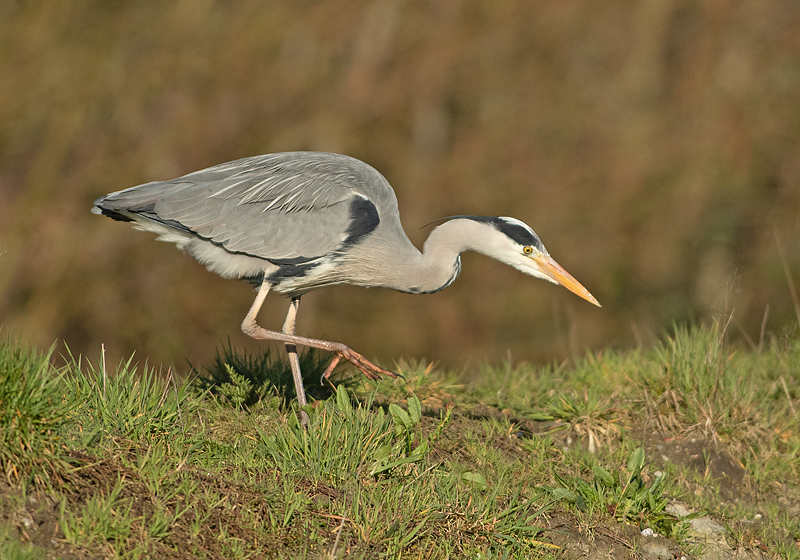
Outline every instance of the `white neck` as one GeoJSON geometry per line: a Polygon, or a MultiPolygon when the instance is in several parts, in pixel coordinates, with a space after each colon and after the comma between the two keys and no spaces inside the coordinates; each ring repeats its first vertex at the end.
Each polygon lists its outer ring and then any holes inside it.
{"type": "Polygon", "coordinates": [[[435,228],[426,241],[422,253],[416,250],[399,259],[396,270],[388,271],[391,279],[386,287],[413,293],[431,293],[445,288],[458,276],[461,266],[459,255],[464,251],[471,250],[497,258],[496,236],[490,234],[493,229],[472,219],[453,219],[435,228]]]}

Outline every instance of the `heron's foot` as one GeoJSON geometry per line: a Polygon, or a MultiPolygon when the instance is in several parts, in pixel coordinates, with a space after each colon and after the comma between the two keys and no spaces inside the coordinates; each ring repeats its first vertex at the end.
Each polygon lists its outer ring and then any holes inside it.
{"type": "Polygon", "coordinates": [[[376,365],[367,359],[361,354],[345,346],[341,349],[334,350],[335,353],[333,358],[323,375],[323,379],[328,379],[341,359],[345,359],[357,367],[365,376],[371,380],[378,380],[384,375],[394,378],[403,377],[400,375],[376,365]]]}

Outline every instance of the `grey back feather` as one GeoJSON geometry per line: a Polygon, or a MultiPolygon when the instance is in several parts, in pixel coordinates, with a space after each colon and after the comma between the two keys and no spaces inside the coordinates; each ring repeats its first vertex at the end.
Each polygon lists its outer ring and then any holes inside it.
{"type": "Polygon", "coordinates": [[[188,231],[233,253],[241,253],[269,260],[312,260],[338,249],[346,239],[351,216],[351,203],[357,197],[369,199],[382,216],[397,216],[397,202],[392,188],[379,172],[361,161],[344,155],[314,152],[290,152],[244,158],[205,169],[169,181],[149,183],[107,195],[95,202],[101,209],[155,221],[177,230],[188,231]]]}

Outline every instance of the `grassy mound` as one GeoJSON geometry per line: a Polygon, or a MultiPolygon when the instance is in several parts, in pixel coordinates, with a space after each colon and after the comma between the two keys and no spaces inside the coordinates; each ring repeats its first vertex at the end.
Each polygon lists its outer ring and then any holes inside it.
{"type": "MultiPolygon", "coordinates": [[[[307,407],[311,420],[307,430],[299,424],[293,402],[286,399],[287,365],[237,354],[230,346],[199,378],[180,380],[127,361],[112,369],[72,359],[61,371],[50,365],[49,353],[40,354],[7,338],[0,345],[0,423],[4,480],[0,487],[0,558],[129,558],[560,558],[596,554],[611,558],[718,555],[745,558],[776,557],[800,558],[800,419],[800,340],[793,334],[753,349],[730,349],[719,324],[708,328],[680,329],[652,348],[587,356],[574,364],[545,367],[508,364],[462,372],[442,372],[424,364],[398,364],[406,379],[371,384],[355,377],[307,407]]],[[[310,380],[326,363],[313,356],[304,362],[310,380]]]]}

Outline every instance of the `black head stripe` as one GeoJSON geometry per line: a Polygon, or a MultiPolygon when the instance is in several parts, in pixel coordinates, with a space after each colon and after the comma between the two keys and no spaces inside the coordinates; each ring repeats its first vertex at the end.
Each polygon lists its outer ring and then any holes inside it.
{"type": "Polygon", "coordinates": [[[541,251],[543,250],[542,244],[538,237],[528,228],[513,222],[511,222],[499,217],[481,216],[457,216],[460,218],[464,218],[488,224],[507,236],[514,241],[523,246],[531,246],[541,251]]]}
{"type": "Polygon", "coordinates": [[[514,223],[510,223],[502,219],[498,218],[496,223],[494,224],[497,229],[519,244],[525,246],[533,246],[539,248],[540,241],[531,231],[524,227],[514,223]]]}

